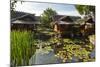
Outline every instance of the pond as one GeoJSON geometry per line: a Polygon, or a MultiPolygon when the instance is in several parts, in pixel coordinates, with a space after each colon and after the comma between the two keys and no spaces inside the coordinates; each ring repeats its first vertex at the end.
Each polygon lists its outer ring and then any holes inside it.
{"type": "Polygon", "coordinates": [[[64,46],[60,46],[60,48],[58,47],[54,47],[55,44],[51,44],[55,42],[56,43],[55,45],[56,45],[58,44],[56,42],[60,42],[59,41],[59,38],[58,41],[54,41],[54,42],[51,41],[56,38],[52,38],[51,39],[46,42],[47,41],[43,41],[39,40],[39,43],[36,45],[40,48],[36,49],[36,50],[35,54],[31,57],[29,61],[29,65],[36,65],[41,64],[39,65],[44,64],[52,64],[65,63],[69,63],[82,62],[86,62],[84,61],[89,62],[90,60],[90,62],[95,60],[95,49],[93,44],[87,43],[87,45],[86,46],[77,44],[74,43],[76,42],[80,42],[82,45],[81,41],[75,41],[77,40],[72,41],[72,40],[68,38],[62,39],[63,41],[64,39],[64,46]],[[65,60],[66,56],[68,59],[65,60]],[[89,50],[86,50],[87,47],[89,50]],[[58,56],[56,55],[61,54],[58,56]],[[80,58],[81,56],[81,60],[80,58]],[[53,48],[52,46],[53,45],[53,48]],[[74,52],[75,51],[77,52],[74,52]],[[72,54],[69,54],[70,53],[72,54]],[[75,56],[76,55],[78,56],[75,56]],[[70,57],[67,57],[68,56],[70,57]]]}
{"type": "MultiPolygon", "coordinates": [[[[43,64],[53,64],[56,63],[54,64],[62,63],[62,60],[59,58],[55,56],[54,50],[48,52],[48,50],[42,49],[37,49],[35,53],[31,58],[29,61],[29,65],[36,65],[40,64],[38,65],[43,64]]],[[[73,56],[71,61],[72,63],[79,62],[79,59],[78,58],[73,56]]],[[[95,57],[95,51],[93,50],[90,55],[92,59],[93,58],[95,57]]],[[[66,60],[66,62],[67,62],[67,61],[66,60]]]]}

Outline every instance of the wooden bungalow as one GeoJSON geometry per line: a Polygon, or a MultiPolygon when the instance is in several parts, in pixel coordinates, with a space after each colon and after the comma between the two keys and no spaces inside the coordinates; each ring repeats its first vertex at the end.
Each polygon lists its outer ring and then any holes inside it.
{"type": "Polygon", "coordinates": [[[67,32],[68,33],[72,32],[73,29],[71,29],[75,26],[80,25],[74,21],[76,21],[77,20],[81,18],[77,16],[64,16],[60,18],[58,19],[60,20],[55,21],[54,27],[54,31],[60,33],[67,32]]]}
{"type": "Polygon", "coordinates": [[[36,14],[24,13],[26,12],[13,11],[15,12],[11,13],[11,30],[35,30],[37,25],[39,25],[40,24],[39,19],[40,18],[34,15],[36,14]]]}
{"type": "Polygon", "coordinates": [[[85,17],[84,20],[84,24],[80,27],[82,28],[83,26],[83,30],[80,30],[84,32],[84,35],[88,35],[95,34],[95,21],[92,17],[92,16],[89,15],[85,17]]]}
{"type": "Polygon", "coordinates": [[[77,16],[66,16],[62,17],[58,18],[60,19],[56,18],[59,19],[55,21],[54,27],[54,31],[61,34],[62,36],[62,34],[66,34],[67,36],[67,34],[72,36],[77,35],[87,36],[91,34],[95,34],[95,22],[91,16],[85,17],[83,20],[85,21],[81,21],[84,23],[78,23],[77,19],[78,20],[81,20],[81,18],[77,16]]]}

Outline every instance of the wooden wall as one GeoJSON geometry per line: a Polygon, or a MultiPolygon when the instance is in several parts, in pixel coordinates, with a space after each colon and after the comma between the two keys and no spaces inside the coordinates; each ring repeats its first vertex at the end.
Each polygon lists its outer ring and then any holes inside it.
{"type": "Polygon", "coordinates": [[[76,24],[70,24],[68,25],[64,24],[58,25],[60,24],[55,24],[54,27],[54,31],[58,33],[63,33],[67,35],[67,34],[71,34],[78,35],[87,36],[93,34],[95,34],[95,24],[88,24],[84,25],[76,24]]]}
{"type": "Polygon", "coordinates": [[[33,24],[11,24],[11,30],[31,30],[31,31],[35,29],[35,25],[33,24]]]}

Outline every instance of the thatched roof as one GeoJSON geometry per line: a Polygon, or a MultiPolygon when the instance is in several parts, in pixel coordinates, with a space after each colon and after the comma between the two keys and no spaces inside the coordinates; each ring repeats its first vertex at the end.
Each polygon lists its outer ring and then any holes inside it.
{"type": "Polygon", "coordinates": [[[77,16],[61,16],[63,17],[60,16],[55,23],[62,24],[77,24],[76,21],[82,18],[79,17],[77,16]]]}
{"type": "Polygon", "coordinates": [[[30,15],[30,16],[34,18],[34,15],[36,14],[24,13],[26,12],[15,11],[11,11],[11,21],[15,21],[16,20],[30,15]]]}
{"type": "Polygon", "coordinates": [[[71,22],[75,22],[76,20],[81,19],[80,17],[76,16],[63,16],[63,17],[59,19],[62,21],[71,22]]]}
{"type": "Polygon", "coordinates": [[[12,22],[14,23],[12,24],[42,24],[38,21],[25,21],[21,20],[17,20],[12,22]]]}
{"type": "Polygon", "coordinates": [[[39,19],[41,18],[39,17],[34,15],[36,14],[25,13],[25,12],[13,11],[15,12],[11,12],[11,23],[16,24],[40,24],[39,19]]]}

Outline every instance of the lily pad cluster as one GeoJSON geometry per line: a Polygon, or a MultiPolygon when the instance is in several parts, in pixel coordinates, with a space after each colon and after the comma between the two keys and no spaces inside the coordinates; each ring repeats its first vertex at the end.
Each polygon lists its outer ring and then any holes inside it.
{"type": "Polygon", "coordinates": [[[55,56],[63,60],[61,61],[64,62],[72,62],[73,58],[73,57],[77,58],[76,62],[83,62],[94,61],[95,59],[95,57],[93,58],[90,57],[91,53],[95,48],[93,44],[89,43],[85,43],[84,45],[84,42],[80,41],[79,40],[79,44],[77,43],[75,42],[77,41],[68,40],[70,39],[65,39],[63,42],[65,43],[63,45],[65,46],[61,47],[61,49],[57,51],[55,56]]]}

